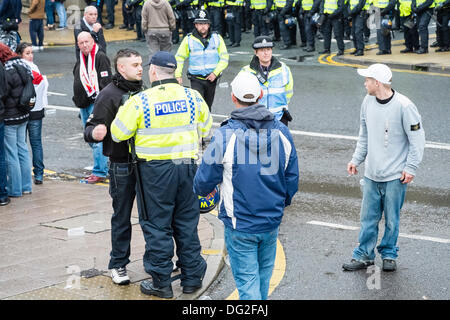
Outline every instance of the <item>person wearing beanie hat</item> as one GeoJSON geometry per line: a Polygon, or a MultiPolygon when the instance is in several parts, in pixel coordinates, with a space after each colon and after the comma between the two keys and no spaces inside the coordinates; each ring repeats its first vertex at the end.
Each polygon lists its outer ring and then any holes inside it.
{"type": "Polygon", "coordinates": [[[272,55],[272,49],[274,45],[270,36],[260,36],[255,38],[252,46],[254,50],[255,54],[249,65],[243,67],[241,71],[249,72],[255,75],[260,83],[261,88],[263,91],[263,96],[259,103],[264,105],[274,114],[275,118],[287,126],[292,119],[288,111],[288,105],[293,93],[293,78],[290,68],[284,63],[280,61],[272,55]]]}
{"type": "Polygon", "coordinates": [[[259,103],[262,93],[259,81],[254,74],[247,72],[240,72],[231,83],[231,98],[236,108],[231,113],[231,117],[216,130],[210,144],[205,151],[200,165],[194,179],[194,192],[203,197],[219,186],[221,198],[219,210],[219,218],[224,224],[224,237],[232,272],[241,300],[264,300],[268,298],[269,285],[275,261],[278,231],[283,215],[285,207],[290,205],[293,197],[298,190],[298,159],[293,140],[288,128],[275,119],[274,115],[263,105],[259,103]]]}
{"type": "Polygon", "coordinates": [[[393,271],[397,269],[396,261],[398,248],[397,243],[399,232],[399,225],[400,211],[404,201],[408,184],[413,180],[423,156],[425,141],[425,135],[420,114],[412,101],[405,96],[393,90],[391,86],[392,78],[392,73],[389,67],[383,64],[374,64],[365,69],[357,69],[358,74],[365,77],[365,87],[368,93],[362,102],[360,114],[360,128],[358,142],[352,158],[347,166],[347,170],[350,175],[358,174],[357,166],[365,161],[365,169],[363,181],[363,196],[361,208],[361,226],[359,236],[359,245],[354,249],[352,259],[349,263],[342,264],[345,271],[353,271],[363,269],[374,264],[376,243],[378,238],[378,226],[384,211],[385,229],[383,238],[377,249],[383,261],[383,271],[393,271]]]}
{"type": "Polygon", "coordinates": [[[181,284],[184,293],[189,294],[202,287],[202,280],[206,270],[206,263],[201,254],[201,247],[197,230],[200,212],[198,198],[193,191],[193,181],[199,149],[199,138],[207,136],[212,125],[212,118],[207,104],[197,91],[180,85],[174,75],[177,65],[175,58],[172,53],[160,51],[154,54],[150,61],[149,76],[152,87],[129,98],[120,108],[111,126],[111,137],[116,142],[124,141],[134,137],[136,155],[140,159],[138,166],[142,195],[137,194],[138,202],[145,206],[147,217],[141,209],[139,219],[146,243],[146,249],[143,260],[144,268],[153,278],[141,282],[140,289],[142,293],[163,298],[173,298],[171,275],[173,269],[174,239],[177,245],[178,266],[181,270],[181,284]]]}

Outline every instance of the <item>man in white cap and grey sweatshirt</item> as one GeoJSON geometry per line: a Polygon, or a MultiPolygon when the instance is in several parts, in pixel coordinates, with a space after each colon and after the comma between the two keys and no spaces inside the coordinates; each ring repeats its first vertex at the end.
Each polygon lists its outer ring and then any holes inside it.
{"type": "Polygon", "coordinates": [[[365,161],[364,185],[360,219],[361,223],[358,247],[354,249],[351,262],[343,265],[343,270],[352,271],[363,269],[374,264],[376,243],[378,238],[378,225],[384,211],[385,219],[385,231],[381,243],[376,247],[383,261],[383,271],[396,271],[396,261],[398,248],[397,243],[399,227],[400,210],[403,204],[408,183],[412,181],[416,174],[417,169],[422,159],[425,143],[425,135],[421,118],[415,105],[411,100],[391,88],[392,73],[389,67],[383,64],[374,64],[365,69],[357,69],[358,74],[364,77],[367,94],[361,106],[359,139],[353,156],[346,169],[350,175],[358,174],[357,167],[365,161]]]}

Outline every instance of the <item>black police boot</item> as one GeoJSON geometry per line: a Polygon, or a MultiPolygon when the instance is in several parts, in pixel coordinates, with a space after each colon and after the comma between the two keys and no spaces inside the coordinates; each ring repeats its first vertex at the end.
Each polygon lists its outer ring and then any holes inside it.
{"type": "Polygon", "coordinates": [[[187,294],[191,294],[193,293],[202,287],[201,285],[199,286],[184,286],[183,289],[183,293],[187,294]]]}
{"type": "Polygon", "coordinates": [[[319,54],[330,54],[331,53],[329,49],[325,49],[325,50],[319,52],[319,54]]]}
{"type": "Polygon", "coordinates": [[[339,56],[344,55],[344,51],[343,50],[339,50],[337,54],[335,55],[339,56]]]}
{"type": "Polygon", "coordinates": [[[406,48],[402,50],[400,50],[400,53],[412,53],[415,51],[411,48],[406,48]]]}
{"type": "Polygon", "coordinates": [[[286,50],[291,48],[291,45],[282,45],[284,46],[280,47],[280,50],[286,50]]]}
{"type": "Polygon", "coordinates": [[[423,54],[428,53],[428,49],[421,48],[415,52],[418,54],[423,54]]]}
{"type": "Polygon", "coordinates": [[[304,51],[309,52],[314,52],[315,50],[315,48],[310,46],[309,46],[305,49],[303,49],[304,51]]]}
{"type": "Polygon", "coordinates": [[[364,54],[363,50],[357,50],[354,54],[354,56],[363,56],[364,54]]]}
{"type": "Polygon", "coordinates": [[[172,286],[170,285],[166,287],[159,288],[155,286],[151,280],[143,280],[140,285],[140,289],[143,294],[150,295],[154,295],[159,297],[162,298],[168,299],[173,298],[173,295],[172,286]]]}

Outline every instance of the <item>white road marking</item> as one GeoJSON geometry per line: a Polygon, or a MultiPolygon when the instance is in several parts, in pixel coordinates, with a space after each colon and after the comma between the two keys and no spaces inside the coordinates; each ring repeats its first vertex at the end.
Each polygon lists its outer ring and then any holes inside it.
{"type": "Polygon", "coordinates": [[[54,92],[48,91],[47,94],[49,96],[53,95],[58,96],[67,96],[67,94],[54,92]]]}
{"type": "MultiPolygon", "coordinates": [[[[399,237],[412,239],[419,240],[429,241],[447,244],[450,244],[450,239],[426,236],[418,235],[414,235],[402,233],[399,233],[399,237]]],[[[338,229],[351,230],[356,231],[354,230],[359,230],[359,227],[350,226],[325,222],[312,220],[313,221],[308,221],[307,224],[323,226],[338,229]]]]}
{"type": "MultiPolygon", "coordinates": [[[[359,137],[355,136],[350,136],[344,135],[323,133],[302,131],[296,130],[290,130],[292,135],[300,135],[323,138],[348,140],[357,141],[359,137]]],[[[444,150],[450,150],[450,144],[437,142],[428,141],[425,145],[426,148],[430,148],[444,150]]],[[[75,107],[58,106],[54,105],[48,105],[47,108],[52,109],[68,111],[75,112],[79,112],[79,108],[75,107]]],[[[211,116],[225,119],[230,117],[228,115],[212,114],[211,116]]],[[[220,123],[213,123],[216,125],[220,125],[220,123]]]]}

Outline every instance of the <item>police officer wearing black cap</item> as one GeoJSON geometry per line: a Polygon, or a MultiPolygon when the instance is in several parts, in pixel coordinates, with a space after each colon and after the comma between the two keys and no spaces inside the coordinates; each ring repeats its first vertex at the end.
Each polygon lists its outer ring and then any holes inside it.
{"type": "Polygon", "coordinates": [[[146,243],[146,248],[143,261],[145,270],[152,276],[152,280],[146,280],[141,283],[140,288],[142,293],[163,298],[173,298],[171,275],[173,269],[174,239],[176,244],[177,264],[181,270],[181,284],[184,293],[192,293],[201,287],[207,264],[201,255],[201,247],[197,230],[200,211],[198,198],[193,192],[193,180],[196,170],[196,162],[198,158],[199,138],[207,136],[213,122],[206,103],[197,91],[179,85],[174,75],[177,64],[173,53],[158,51],[150,60],[149,76],[151,83],[151,88],[133,96],[120,108],[111,126],[111,136],[115,142],[124,141],[134,137],[136,154],[139,159],[138,166],[142,184],[144,202],[146,210],[147,217],[141,215],[139,220],[146,243]]]}
{"type": "Polygon", "coordinates": [[[272,55],[272,49],[274,45],[270,36],[260,36],[255,39],[252,47],[255,51],[255,55],[249,65],[243,67],[241,72],[249,72],[255,74],[259,81],[263,92],[263,96],[259,102],[267,107],[274,115],[276,119],[287,125],[292,118],[288,110],[288,105],[293,93],[293,78],[289,67],[284,63],[280,61],[272,55]]]}

